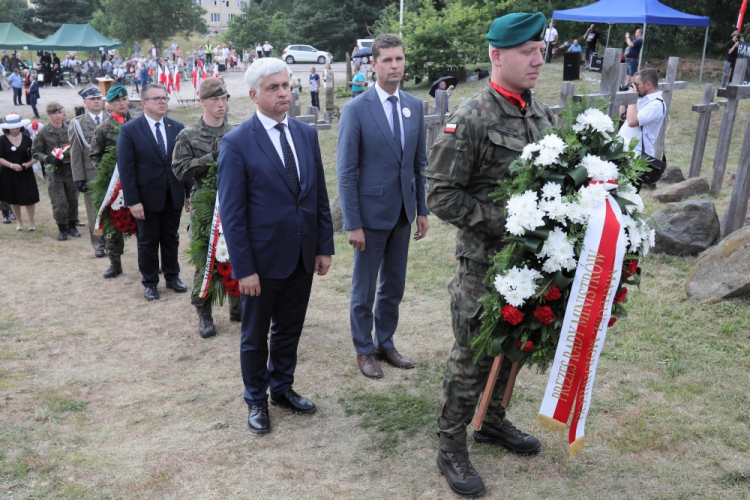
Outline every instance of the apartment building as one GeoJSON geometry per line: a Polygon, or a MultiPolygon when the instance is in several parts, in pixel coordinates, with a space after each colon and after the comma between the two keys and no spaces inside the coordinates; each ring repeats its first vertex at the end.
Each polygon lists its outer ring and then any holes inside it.
{"type": "Polygon", "coordinates": [[[206,10],[205,18],[207,25],[211,28],[217,28],[226,27],[230,19],[242,15],[242,9],[247,6],[248,1],[228,0],[194,0],[195,3],[206,10]]]}

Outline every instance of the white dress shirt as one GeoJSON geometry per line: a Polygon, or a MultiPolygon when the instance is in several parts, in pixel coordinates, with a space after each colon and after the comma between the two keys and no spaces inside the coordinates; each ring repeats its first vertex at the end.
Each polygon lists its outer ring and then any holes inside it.
{"type": "Polygon", "coordinates": [[[97,116],[99,119],[98,125],[99,124],[103,123],[104,117],[104,113],[102,112],[98,113],[100,114],[95,114],[90,112],[88,113],[93,122],[97,124],[97,116]]]}
{"type": "MultiPolygon", "coordinates": [[[[393,126],[392,105],[388,98],[391,95],[382,89],[378,83],[376,83],[375,88],[382,105],[391,130],[393,132],[393,126]]],[[[398,101],[397,105],[398,109],[398,116],[400,123],[402,152],[404,150],[405,140],[404,130],[403,115],[399,92],[398,91],[394,94],[398,101]]]]}
{"type": "MultiPolygon", "coordinates": [[[[270,139],[276,150],[280,158],[283,166],[284,162],[284,157],[280,139],[280,132],[275,128],[278,123],[277,121],[264,115],[258,110],[256,113],[261,123],[266,130],[270,139]]],[[[290,130],[287,115],[284,118],[281,123],[285,125],[284,129],[287,140],[292,150],[294,156],[298,177],[301,181],[298,158],[290,130]]]]}
{"type": "Polygon", "coordinates": [[[156,135],[156,130],[155,123],[161,123],[159,131],[164,142],[165,148],[168,153],[168,141],[163,118],[158,121],[158,122],[154,120],[144,113],[144,117],[146,118],[150,128],[158,145],[158,139],[156,135]]]}
{"type": "Polygon", "coordinates": [[[634,150],[640,156],[642,152],[642,147],[644,153],[653,157],[655,152],[654,145],[659,134],[665,117],[665,106],[663,102],[662,92],[658,91],[640,98],[637,103],[637,118],[639,122],[639,127],[630,127],[625,121],[618,134],[629,141],[636,136],[640,135],[639,141],[634,150]]]}

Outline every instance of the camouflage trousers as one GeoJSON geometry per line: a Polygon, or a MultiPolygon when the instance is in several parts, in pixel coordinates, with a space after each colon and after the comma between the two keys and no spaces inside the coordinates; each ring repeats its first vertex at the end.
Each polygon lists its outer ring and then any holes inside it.
{"type": "Polygon", "coordinates": [[[94,234],[95,224],[98,211],[98,206],[95,210],[92,203],[92,192],[90,191],[83,194],[87,217],[88,227],[92,246],[95,251],[105,249],[105,236],[94,234]]]}
{"type": "Polygon", "coordinates": [[[105,235],[105,245],[110,262],[113,264],[121,265],[121,256],[124,252],[124,234],[118,231],[105,235]]]}
{"type": "MultiPolygon", "coordinates": [[[[477,300],[488,291],[488,286],[482,281],[490,266],[460,257],[454,280],[450,284],[452,325],[455,338],[455,343],[448,357],[442,392],[439,398],[437,415],[439,443],[440,449],[447,452],[459,452],[467,449],[467,427],[472,421],[480,397],[485,387],[495,358],[485,354],[480,357],[476,364],[473,360],[475,352],[470,347],[471,341],[480,329],[481,304],[477,300]]],[[[505,411],[502,402],[512,364],[506,357],[502,364],[485,419],[489,423],[500,423],[505,417],[505,411]]]]}
{"type": "Polygon", "coordinates": [[[72,176],[71,168],[69,164],[65,164],[54,172],[47,174],[47,185],[55,222],[59,225],[65,225],[78,219],[78,192],[72,176]]]}

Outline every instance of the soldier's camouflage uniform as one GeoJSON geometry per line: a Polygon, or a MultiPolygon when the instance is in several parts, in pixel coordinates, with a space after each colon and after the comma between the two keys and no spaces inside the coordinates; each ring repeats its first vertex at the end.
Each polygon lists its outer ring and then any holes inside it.
{"type": "MultiPolygon", "coordinates": [[[[92,140],[89,156],[98,170],[102,159],[108,148],[116,146],[116,139],[118,138],[120,123],[110,115],[97,127],[92,140]]],[[[124,236],[120,231],[115,231],[105,236],[105,245],[110,262],[113,264],[121,265],[121,256],[124,252],[124,236]]],[[[124,116],[126,124],[131,118],[130,114],[124,116]]]]}
{"type": "MultiPolygon", "coordinates": [[[[209,164],[215,161],[212,153],[219,150],[222,137],[233,128],[227,121],[220,127],[208,127],[201,117],[196,124],[184,128],[177,136],[173,153],[172,169],[178,181],[185,182],[191,179],[195,181],[191,195],[203,187],[203,183],[207,175],[209,164]]],[[[201,299],[198,294],[203,280],[203,273],[196,268],[194,276],[194,285],[191,300],[199,315],[212,316],[212,305],[209,299],[201,299]]],[[[235,310],[230,310],[230,315],[237,316],[242,313],[239,308],[235,310]]],[[[191,219],[193,214],[191,209],[191,219]]]]}
{"type": "MultiPolygon", "coordinates": [[[[485,386],[494,358],[485,354],[474,364],[471,342],[480,329],[481,305],[478,301],[489,289],[484,279],[489,267],[491,255],[502,248],[505,225],[504,207],[490,199],[489,194],[498,188],[497,181],[508,177],[510,163],[520,155],[525,145],[541,140],[543,131],[554,127],[554,117],[548,107],[535,99],[524,114],[489,85],[456,110],[445,123],[455,125],[455,132],[442,131],[430,152],[424,175],[426,179],[426,204],[437,217],[458,227],[456,243],[456,257],[459,262],[454,278],[448,286],[451,297],[452,324],[455,342],[449,356],[438,408],[439,445],[441,450],[454,453],[466,450],[466,428],[471,422],[479,397],[485,386]]],[[[502,401],[512,362],[506,358],[502,365],[485,421],[497,425],[506,417],[502,401]]]]}
{"type": "MultiPolygon", "coordinates": [[[[72,174],[70,158],[64,158],[62,167],[56,167],[54,172],[46,171],[48,191],[56,224],[66,226],[77,221],[78,217],[78,192],[72,174]]],[[[55,128],[50,124],[42,128],[34,139],[32,149],[32,156],[43,164],[55,148],[61,148],[70,142],[68,134],[69,123],[64,121],[60,128],[55,128]]]]}

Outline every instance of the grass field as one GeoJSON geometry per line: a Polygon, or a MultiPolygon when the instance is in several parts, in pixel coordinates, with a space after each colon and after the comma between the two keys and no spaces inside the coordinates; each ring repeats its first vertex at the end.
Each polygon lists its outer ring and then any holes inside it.
{"type": "MultiPolygon", "coordinates": [[[[319,405],[315,416],[295,416],[271,407],[272,433],[259,439],[248,432],[238,356],[239,326],[229,322],[226,307],[214,310],[219,336],[204,341],[197,335],[197,319],[188,297],[160,289],[162,300],[149,304],[143,299],[134,241],[127,241],[123,276],[107,282],[101,278],[107,259],[95,259],[86,238],[58,244],[46,190],[42,190],[35,233],[17,233],[12,225],[0,227],[2,298],[0,302],[0,499],[114,498],[121,499],[327,498],[455,498],[434,466],[437,446],[435,410],[447,353],[453,344],[446,286],[454,270],[454,229],[431,217],[427,238],[411,246],[406,292],[395,342],[400,351],[418,364],[416,370],[402,371],[384,366],[385,378],[371,382],[358,373],[350,338],[348,308],[353,254],[343,234],[336,234],[336,254],[329,276],[316,277],[300,347],[295,389],[319,405]]],[[[683,285],[695,258],[651,255],[643,262],[643,284],[631,297],[628,317],[610,330],[599,365],[583,452],[570,461],[566,439],[532,426],[546,383],[545,375],[524,369],[519,376],[508,417],[520,428],[539,436],[544,446],[540,455],[524,459],[485,445],[469,444],[473,463],[486,482],[489,499],[750,499],[750,338],[750,302],[746,299],[700,304],[687,299],[683,285]]],[[[698,117],[689,107],[701,101],[703,86],[693,83],[675,94],[665,148],[670,163],[687,172],[698,117]]],[[[336,127],[319,133],[330,196],[336,196],[335,165],[336,127]]],[[[546,103],[556,104],[562,73],[561,63],[545,67],[535,94],[546,103]]],[[[702,175],[709,180],[721,116],[714,114],[702,175]]],[[[727,171],[735,172],[746,120],[738,119],[727,171]]],[[[232,121],[246,119],[254,109],[247,98],[232,99],[232,121]]],[[[483,83],[461,84],[451,98],[452,107],[474,94],[483,83]]],[[[733,183],[728,179],[721,194],[712,198],[721,214],[728,203],[733,183]]],[[[178,110],[169,115],[188,124],[197,118],[198,110],[178,110]]],[[[427,100],[427,85],[405,89],[427,100]]],[[[185,248],[188,217],[183,217],[180,247],[185,248]]],[[[193,274],[182,254],[183,281],[193,274]]],[[[750,102],[741,102],[738,118],[749,114],[750,102]]],[[[662,206],[645,194],[649,212],[662,206]]]]}

